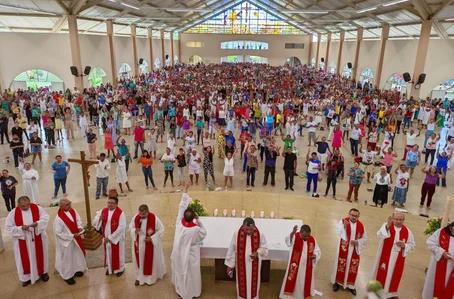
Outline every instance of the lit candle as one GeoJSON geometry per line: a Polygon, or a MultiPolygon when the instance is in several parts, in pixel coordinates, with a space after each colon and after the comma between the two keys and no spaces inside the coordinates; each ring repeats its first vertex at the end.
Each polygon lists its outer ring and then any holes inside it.
{"type": "Polygon", "coordinates": [[[236,210],[234,209],[233,208],[231,216],[234,217],[236,217],[236,210]]]}
{"type": "Polygon", "coordinates": [[[217,217],[218,215],[218,209],[215,209],[214,212],[214,216],[217,217]]]}
{"type": "Polygon", "coordinates": [[[244,210],[243,209],[241,214],[242,218],[244,218],[246,215],[246,211],[244,210]]]}
{"type": "Polygon", "coordinates": [[[275,215],[273,211],[270,213],[270,218],[273,219],[275,218],[275,215]]]}
{"type": "Polygon", "coordinates": [[[223,212],[223,217],[226,217],[227,215],[227,209],[224,209],[223,212]]]}
{"type": "Polygon", "coordinates": [[[444,210],[443,218],[441,224],[441,226],[442,228],[446,226],[448,223],[449,218],[451,209],[453,202],[454,198],[451,196],[447,196],[447,198],[444,210]]]}
{"type": "Polygon", "coordinates": [[[264,218],[265,216],[265,215],[264,211],[261,211],[260,214],[260,218],[264,218]]]}
{"type": "Polygon", "coordinates": [[[250,215],[252,219],[253,218],[255,217],[255,212],[253,211],[252,210],[250,215]]]}

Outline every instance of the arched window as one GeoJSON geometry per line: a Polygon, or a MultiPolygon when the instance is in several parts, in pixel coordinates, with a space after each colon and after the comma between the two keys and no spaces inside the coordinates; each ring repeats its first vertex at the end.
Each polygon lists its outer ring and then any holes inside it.
{"type": "Polygon", "coordinates": [[[402,93],[406,93],[407,85],[401,74],[396,73],[392,75],[391,75],[386,82],[384,88],[386,90],[397,90],[401,92],[402,93]]]}
{"type": "Polygon", "coordinates": [[[311,63],[311,67],[314,68],[316,64],[316,59],[314,58],[312,58],[311,63]]]}
{"type": "Polygon", "coordinates": [[[436,86],[432,91],[431,97],[434,98],[440,98],[444,100],[446,99],[451,100],[454,98],[454,78],[450,80],[446,81],[443,83],[436,86]]]}
{"type": "Polygon", "coordinates": [[[120,68],[119,73],[120,74],[120,78],[125,79],[129,79],[131,76],[131,68],[127,63],[123,63],[120,68]]]}
{"type": "Polygon", "coordinates": [[[221,42],[221,49],[225,49],[244,50],[268,50],[268,46],[269,44],[265,42],[249,41],[228,41],[224,42],[221,42]]]}
{"type": "Polygon", "coordinates": [[[44,70],[36,69],[32,69],[24,72],[15,77],[15,78],[11,83],[10,88],[14,90],[21,89],[31,89],[36,90],[39,88],[47,88],[56,91],[64,90],[64,85],[63,80],[54,74],[50,72],[44,70]]]}
{"type": "Polygon", "coordinates": [[[300,67],[302,65],[300,59],[294,56],[287,58],[285,64],[283,65],[287,66],[296,67],[300,67]]]}
{"type": "Polygon", "coordinates": [[[193,55],[189,58],[188,63],[191,64],[195,64],[202,63],[203,61],[201,57],[197,55],[193,55]]]}
{"type": "Polygon", "coordinates": [[[157,70],[161,68],[161,62],[159,58],[156,58],[154,65],[154,69],[157,70]]]}
{"type": "Polygon", "coordinates": [[[373,83],[373,78],[374,78],[372,70],[369,68],[365,68],[362,72],[359,78],[359,80],[363,86],[367,83],[373,83]]]}
{"type": "Polygon", "coordinates": [[[88,77],[88,80],[91,85],[91,86],[98,87],[102,85],[105,77],[107,76],[105,72],[102,68],[98,67],[93,67],[95,68],[92,68],[90,73],[88,77]]]}
{"type": "Polygon", "coordinates": [[[344,67],[342,71],[342,75],[347,78],[351,78],[352,73],[352,69],[349,68],[347,63],[345,66],[344,64],[344,67]]]}
{"type": "Polygon", "coordinates": [[[330,64],[329,69],[329,73],[334,74],[336,74],[336,68],[337,70],[336,63],[334,61],[330,64]]]}
{"type": "Polygon", "coordinates": [[[139,65],[139,72],[140,74],[144,74],[145,72],[145,74],[149,72],[149,66],[146,60],[144,60],[143,59],[142,64],[139,65]]]}

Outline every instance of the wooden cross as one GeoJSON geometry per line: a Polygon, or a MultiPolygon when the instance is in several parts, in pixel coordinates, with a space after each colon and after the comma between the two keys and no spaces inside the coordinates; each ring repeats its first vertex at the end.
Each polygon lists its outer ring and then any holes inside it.
{"type": "Polygon", "coordinates": [[[89,199],[89,192],[88,188],[89,186],[89,181],[88,168],[94,164],[98,164],[98,160],[86,160],[84,151],[80,151],[80,159],[68,159],[69,162],[81,164],[82,170],[83,183],[86,211],[88,231],[86,233],[84,241],[85,248],[93,250],[97,248],[101,243],[101,239],[102,241],[101,235],[92,230],[91,213],[89,199]]]}

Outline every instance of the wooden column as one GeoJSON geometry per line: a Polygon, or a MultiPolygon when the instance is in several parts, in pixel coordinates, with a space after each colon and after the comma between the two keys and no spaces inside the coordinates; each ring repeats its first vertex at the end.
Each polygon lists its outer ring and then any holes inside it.
{"type": "Polygon", "coordinates": [[[388,24],[384,24],[382,28],[381,40],[380,47],[380,52],[377,65],[377,70],[375,76],[375,86],[379,88],[381,88],[380,84],[381,82],[382,70],[383,68],[384,56],[386,48],[386,44],[389,36],[390,25],[388,24]]]}
{"type": "Polygon", "coordinates": [[[311,34],[309,34],[309,46],[308,51],[307,66],[310,66],[311,65],[312,53],[311,55],[312,47],[312,43],[313,35],[311,34]]]}
{"type": "Polygon", "coordinates": [[[178,33],[178,59],[179,63],[180,63],[184,62],[182,60],[181,45],[181,33],[178,33]]]}
{"type": "Polygon", "coordinates": [[[337,61],[337,72],[338,74],[342,74],[343,66],[342,68],[341,61],[342,53],[344,40],[345,38],[345,32],[343,29],[340,33],[339,48],[338,56],[337,61]]]}
{"type": "Polygon", "coordinates": [[[318,37],[317,40],[317,44],[316,61],[316,68],[319,69],[320,65],[319,56],[319,52],[321,39],[321,35],[319,32],[317,36],[318,37]]]}
{"type": "Polygon", "coordinates": [[[356,46],[355,57],[353,67],[352,75],[352,79],[357,80],[357,76],[358,64],[359,60],[360,48],[363,37],[363,28],[358,28],[357,33],[357,39],[356,46]]]}
{"type": "MultiPolygon", "coordinates": [[[[414,69],[412,80],[416,83],[420,74],[424,72],[427,55],[428,48],[430,39],[430,34],[432,26],[432,20],[426,20],[422,22],[421,30],[419,40],[414,69]]],[[[420,89],[415,89],[413,84],[410,95],[416,100],[418,100],[420,96],[420,89]]]]}
{"type": "Polygon", "coordinates": [[[173,38],[174,32],[172,32],[174,31],[170,32],[170,39],[171,51],[170,58],[171,66],[174,66],[174,46],[173,42],[174,42],[173,38]]]}
{"type": "Polygon", "coordinates": [[[162,64],[161,62],[162,67],[165,67],[165,55],[164,50],[165,52],[164,39],[164,31],[162,30],[160,30],[161,45],[162,57],[162,64]]]}
{"type": "Polygon", "coordinates": [[[134,77],[138,77],[140,75],[139,72],[139,68],[138,59],[139,61],[137,50],[137,39],[136,26],[137,25],[133,24],[131,26],[131,35],[133,47],[133,51],[134,67],[134,77]]]}
{"type": "Polygon", "coordinates": [[[111,81],[113,86],[116,86],[118,76],[118,72],[116,64],[115,48],[114,43],[114,38],[113,21],[111,20],[107,20],[106,23],[107,31],[109,42],[110,57],[111,73],[111,81]]]}
{"type": "Polygon", "coordinates": [[[324,70],[326,72],[328,68],[329,60],[329,52],[331,40],[331,32],[329,32],[327,36],[327,43],[325,59],[324,70]]]}
{"type": "Polygon", "coordinates": [[[152,28],[148,28],[148,35],[147,35],[149,46],[149,71],[152,71],[154,68],[153,51],[153,47],[152,42],[153,44],[152,37],[152,28]]]}
{"type": "Polygon", "coordinates": [[[70,46],[72,61],[72,65],[76,67],[78,71],[79,76],[74,76],[74,85],[81,93],[84,88],[82,63],[81,58],[80,50],[80,46],[78,32],[77,17],[74,15],[68,15],[68,22],[70,42],[70,46]]]}

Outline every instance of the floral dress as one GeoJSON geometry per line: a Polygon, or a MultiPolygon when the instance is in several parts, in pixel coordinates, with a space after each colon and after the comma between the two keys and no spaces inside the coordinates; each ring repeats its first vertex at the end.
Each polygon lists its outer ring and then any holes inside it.
{"type": "Polygon", "coordinates": [[[225,144],[225,136],[222,134],[218,134],[218,157],[222,159],[224,159],[225,155],[224,156],[225,144]]]}

